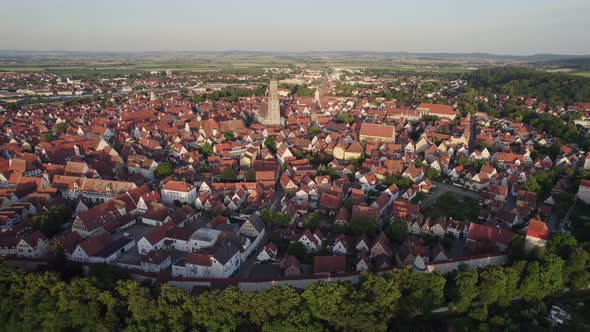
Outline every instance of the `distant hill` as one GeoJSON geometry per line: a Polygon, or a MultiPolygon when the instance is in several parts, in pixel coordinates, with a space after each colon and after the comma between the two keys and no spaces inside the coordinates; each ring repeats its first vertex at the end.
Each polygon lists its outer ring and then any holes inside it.
{"type": "Polygon", "coordinates": [[[176,55],[182,56],[193,55],[213,55],[217,54],[232,55],[265,55],[315,57],[324,57],[328,56],[337,57],[353,57],[374,56],[390,58],[411,58],[440,60],[463,59],[494,60],[508,60],[524,62],[532,62],[555,61],[585,59],[590,58],[590,55],[545,54],[537,54],[524,56],[516,55],[501,55],[486,53],[429,53],[407,52],[381,52],[359,51],[317,51],[295,52],[272,52],[240,50],[214,51],[157,51],[135,52],[115,52],[107,51],[101,52],[79,51],[66,51],[62,50],[48,51],[6,50],[0,50],[0,57],[85,57],[123,56],[128,57],[171,56],[176,55]]]}
{"type": "Polygon", "coordinates": [[[535,63],[532,65],[542,67],[555,67],[577,69],[590,70],[590,57],[578,57],[574,58],[560,59],[541,61],[535,63]]]}

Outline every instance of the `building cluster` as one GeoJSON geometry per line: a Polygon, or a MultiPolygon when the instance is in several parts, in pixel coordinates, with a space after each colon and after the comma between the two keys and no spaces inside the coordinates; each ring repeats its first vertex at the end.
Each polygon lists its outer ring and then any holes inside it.
{"type": "MultiPolygon", "coordinates": [[[[551,147],[556,138],[515,121],[479,113],[463,116],[455,103],[442,104],[441,88],[428,94],[438,103],[402,103],[373,96],[385,82],[360,75],[372,88],[354,88],[352,96],[339,96],[340,88],[330,76],[327,83],[320,73],[300,74],[292,80],[317,83],[315,96],[300,97],[272,82],[267,96],[242,96],[233,101],[207,99],[198,102],[159,83],[157,93],[129,93],[107,106],[92,101],[76,104],[56,103],[30,106],[3,112],[0,156],[0,254],[42,259],[49,254],[50,235],[59,239],[69,260],[88,263],[104,262],[139,266],[147,272],[168,271],[174,277],[227,278],[254,260],[275,262],[267,267],[287,276],[378,270],[409,264],[422,271],[427,263],[468,256],[504,252],[520,228],[529,249],[543,245],[550,231],[542,220],[553,213],[561,192],[575,192],[572,182],[560,179],[545,197],[523,185],[536,174],[558,168],[590,169],[590,156],[574,146],[562,144],[554,157],[537,152],[537,147],[551,147]],[[445,191],[451,186],[479,196],[479,216],[471,220],[428,216],[419,204],[434,190],[445,191]],[[44,234],[40,225],[52,206],[65,206],[73,213],[56,234],[44,234]],[[407,235],[395,241],[385,230],[395,223],[406,223],[407,235]],[[304,258],[286,253],[286,246],[299,242],[305,250],[304,258]],[[466,242],[458,254],[443,242],[444,237],[466,242]],[[375,232],[346,231],[373,222],[378,226],[375,232]],[[262,220],[266,211],[288,222],[280,225],[276,220],[262,220]],[[309,228],[304,220],[318,214],[319,223],[309,228]],[[129,264],[125,257],[135,255],[137,259],[129,264]]],[[[87,89],[89,83],[43,74],[3,74],[1,83],[32,79],[75,91],[87,89]]],[[[180,85],[177,79],[155,76],[124,81],[133,88],[161,81],[180,85]]],[[[578,190],[580,199],[590,204],[590,182],[583,180],[578,190]]],[[[576,104],[579,112],[590,113],[589,105],[576,104]]],[[[547,112],[541,101],[533,103],[539,112],[547,112]]],[[[462,82],[450,82],[446,89],[458,88],[462,82]]],[[[420,85],[413,78],[399,85],[420,85]]]]}

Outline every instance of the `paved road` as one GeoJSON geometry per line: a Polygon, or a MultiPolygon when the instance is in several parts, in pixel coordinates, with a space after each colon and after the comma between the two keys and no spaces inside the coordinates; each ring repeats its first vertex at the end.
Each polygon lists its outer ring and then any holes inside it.
{"type": "Polygon", "coordinates": [[[267,227],[265,234],[259,243],[258,248],[243,262],[241,262],[239,270],[236,272],[235,277],[244,278],[249,277],[251,271],[254,263],[256,262],[256,258],[270,238],[271,230],[267,227]]]}
{"type": "Polygon", "coordinates": [[[461,196],[466,196],[479,201],[480,193],[476,192],[452,185],[453,184],[448,184],[432,181],[437,187],[434,191],[427,195],[427,196],[423,201],[421,207],[425,208],[429,207],[432,203],[445,193],[450,192],[454,193],[461,196]]]}

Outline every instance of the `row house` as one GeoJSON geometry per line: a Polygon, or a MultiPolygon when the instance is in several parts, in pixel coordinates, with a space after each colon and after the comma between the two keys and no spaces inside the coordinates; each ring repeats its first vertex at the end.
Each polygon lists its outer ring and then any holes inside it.
{"type": "Polygon", "coordinates": [[[108,180],[85,178],[66,176],[58,176],[53,177],[52,186],[55,188],[59,189],[62,195],[65,199],[74,200],[80,195],[93,203],[102,203],[108,201],[126,193],[128,191],[137,187],[135,183],[131,182],[108,180]]]}
{"type": "Polygon", "coordinates": [[[141,174],[144,178],[152,180],[154,179],[154,172],[158,165],[158,163],[153,160],[146,157],[142,155],[138,155],[128,156],[127,165],[127,169],[130,174],[141,174]]]}

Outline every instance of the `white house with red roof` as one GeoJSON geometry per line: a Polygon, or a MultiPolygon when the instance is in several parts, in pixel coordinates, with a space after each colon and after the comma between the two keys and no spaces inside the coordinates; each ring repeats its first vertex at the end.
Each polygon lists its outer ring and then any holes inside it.
{"type": "Polygon", "coordinates": [[[137,203],[137,210],[141,213],[145,213],[148,209],[151,202],[159,202],[161,201],[161,197],[158,191],[154,190],[142,195],[139,199],[137,203]]]}
{"type": "Polygon", "coordinates": [[[267,261],[271,261],[275,260],[278,254],[278,248],[274,243],[270,242],[266,244],[258,255],[256,259],[261,262],[267,261]]]}
{"type": "Polygon", "coordinates": [[[17,255],[23,257],[33,258],[37,258],[42,257],[46,255],[48,251],[49,240],[44,234],[39,231],[36,231],[24,237],[18,242],[17,249],[17,255]]]}
{"type": "Polygon", "coordinates": [[[349,242],[347,237],[343,234],[340,234],[335,240],[332,246],[332,253],[335,255],[345,255],[348,253],[349,247],[349,242]]]}
{"type": "Polygon", "coordinates": [[[183,181],[170,180],[164,184],[161,191],[162,201],[167,204],[172,204],[176,201],[183,203],[193,204],[196,199],[196,189],[193,185],[183,181]]]}
{"type": "Polygon", "coordinates": [[[142,237],[137,243],[137,248],[139,253],[143,255],[147,254],[153,250],[160,250],[163,248],[166,237],[167,232],[171,229],[175,227],[174,223],[165,223],[160,226],[153,229],[142,237]]]}
{"type": "Polygon", "coordinates": [[[550,233],[549,229],[546,223],[540,220],[530,219],[525,240],[525,250],[528,252],[532,251],[535,247],[544,248],[549,237],[550,233]]]}
{"type": "Polygon", "coordinates": [[[314,252],[320,250],[322,247],[323,240],[323,236],[319,229],[312,233],[311,231],[307,230],[300,234],[296,237],[296,241],[302,243],[306,249],[307,252],[314,252]]]}

